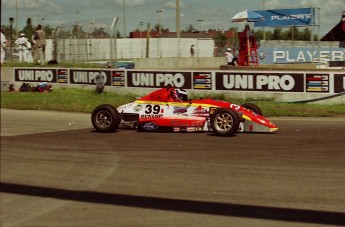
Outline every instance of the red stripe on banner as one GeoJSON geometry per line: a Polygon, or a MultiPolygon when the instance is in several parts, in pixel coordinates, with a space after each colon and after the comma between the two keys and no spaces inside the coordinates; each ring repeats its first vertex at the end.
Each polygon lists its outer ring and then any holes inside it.
{"type": "Polygon", "coordinates": [[[58,75],[67,75],[67,71],[58,71],[58,75]]]}
{"type": "Polygon", "coordinates": [[[193,79],[204,79],[208,77],[206,76],[202,76],[198,75],[193,77],[195,78],[193,79]]]}
{"type": "Polygon", "coordinates": [[[308,81],[322,81],[322,78],[321,77],[317,78],[313,77],[307,78],[308,81]]]}

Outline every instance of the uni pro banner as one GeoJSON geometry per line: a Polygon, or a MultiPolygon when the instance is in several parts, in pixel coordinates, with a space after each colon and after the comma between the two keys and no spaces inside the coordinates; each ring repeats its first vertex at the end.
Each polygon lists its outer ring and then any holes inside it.
{"type": "Polygon", "coordinates": [[[314,8],[296,8],[294,9],[284,9],[268,10],[264,10],[254,11],[257,13],[263,16],[264,20],[260,22],[254,22],[254,27],[273,27],[296,26],[309,26],[315,24],[314,21],[314,8]]]}

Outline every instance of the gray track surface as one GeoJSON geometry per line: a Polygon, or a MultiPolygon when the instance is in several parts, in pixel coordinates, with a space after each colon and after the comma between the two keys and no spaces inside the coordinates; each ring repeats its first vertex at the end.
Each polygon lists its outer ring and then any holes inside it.
{"type": "Polygon", "coordinates": [[[120,130],[114,133],[106,134],[94,132],[90,120],[90,114],[62,113],[43,111],[18,111],[1,109],[1,226],[172,226],[345,226],[345,118],[271,118],[280,128],[276,134],[241,134],[228,138],[221,138],[208,133],[142,133],[131,130],[120,130]]]}

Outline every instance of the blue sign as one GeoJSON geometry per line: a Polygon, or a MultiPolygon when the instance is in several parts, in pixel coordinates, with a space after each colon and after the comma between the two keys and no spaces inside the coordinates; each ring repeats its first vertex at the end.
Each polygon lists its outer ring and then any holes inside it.
{"type": "Polygon", "coordinates": [[[264,20],[260,22],[254,22],[254,27],[273,27],[296,26],[308,26],[313,25],[315,20],[313,19],[314,15],[314,8],[298,8],[296,9],[284,9],[270,10],[266,10],[254,11],[257,13],[263,16],[264,20]]]}
{"type": "Polygon", "coordinates": [[[320,58],[325,60],[334,61],[345,61],[345,48],[320,47],[320,55],[317,47],[312,48],[310,47],[304,47],[306,48],[298,47],[260,47],[258,50],[259,60],[259,64],[282,64],[305,63],[309,63],[313,61],[313,58],[316,59],[320,58]]]}

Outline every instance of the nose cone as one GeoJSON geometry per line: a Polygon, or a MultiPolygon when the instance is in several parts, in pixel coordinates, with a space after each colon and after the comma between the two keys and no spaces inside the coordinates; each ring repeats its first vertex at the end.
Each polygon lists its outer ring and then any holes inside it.
{"type": "Polygon", "coordinates": [[[271,122],[269,122],[269,130],[270,132],[274,132],[278,130],[278,126],[277,126],[271,122]]]}
{"type": "Polygon", "coordinates": [[[278,130],[277,126],[276,128],[270,128],[269,130],[270,132],[274,132],[278,130]]]}

